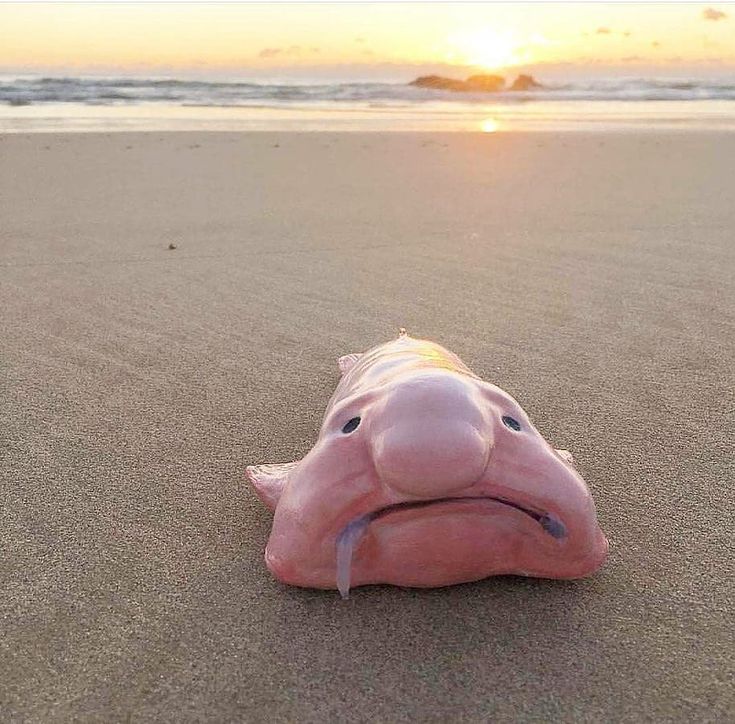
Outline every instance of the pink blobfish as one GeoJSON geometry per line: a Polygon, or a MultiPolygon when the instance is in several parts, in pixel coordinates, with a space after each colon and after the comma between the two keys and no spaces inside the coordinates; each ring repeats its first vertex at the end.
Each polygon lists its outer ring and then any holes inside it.
{"type": "Polygon", "coordinates": [[[382,583],[408,587],[439,587],[504,574],[563,579],[580,578],[594,573],[605,561],[609,545],[598,523],[594,502],[568,451],[553,449],[537,431],[517,401],[499,387],[481,380],[455,354],[432,342],[413,338],[402,330],[398,338],[360,354],[344,355],[338,362],[342,377],[327,407],[317,442],[304,458],[294,462],[249,466],[246,473],[261,500],[275,513],[265,553],[266,565],[279,581],[298,586],[338,590],[345,599],[353,586],[382,583]]]}

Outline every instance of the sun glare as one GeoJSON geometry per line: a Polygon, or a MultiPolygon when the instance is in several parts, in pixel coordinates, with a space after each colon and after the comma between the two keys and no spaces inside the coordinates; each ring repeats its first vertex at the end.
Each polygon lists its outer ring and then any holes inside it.
{"type": "Polygon", "coordinates": [[[453,50],[451,57],[465,64],[484,68],[490,70],[511,66],[530,61],[527,51],[511,33],[505,32],[499,32],[489,28],[483,28],[459,33],[449,37],[449,42],[453,50]]]}
{"type": "Polygon", "coordinates": [[[497,121],[493,118],[489,118],[481,121],[481,129],[483,133],[494,133],[499,129],[499,125],[497,121]]]}

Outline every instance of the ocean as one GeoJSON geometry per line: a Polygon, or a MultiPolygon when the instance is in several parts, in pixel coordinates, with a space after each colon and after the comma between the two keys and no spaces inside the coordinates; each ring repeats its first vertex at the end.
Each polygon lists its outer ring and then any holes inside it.
{"type": "Polygon", "coordinates": [[[252,82],[245,80],[200,80],[169,78],[111,77],[52,77],[0,75],[0,132],[107,130],[473,130],[489,132],[512,130],[588,130],[598,128],[704,128],[735,129],[735,78],[704,79],[700,78],[656,79],[635,77],[579,80],[567,83],[547,83],[539,90],[484,93],[457,92],[422,88],[399,82],[280,83],[252,82]]]}

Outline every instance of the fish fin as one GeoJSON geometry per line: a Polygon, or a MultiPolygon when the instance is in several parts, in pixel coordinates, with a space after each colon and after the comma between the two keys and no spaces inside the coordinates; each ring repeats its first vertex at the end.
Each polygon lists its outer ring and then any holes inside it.
{"type": "Polygon", "coordinates": [[[574,466],[574,459],[572,454],[570,451],[562,449],[556,449],[556,453],[567,463],[574,466]]]}
{"type": "Polygon", "coordinates": [[[341,356],[338,360],[338,364],[341,374],[344,375],[355,365],[362,355],[358,353],[353,353],[347,355],[341,356]]]}
{"type": "Polygon", "coordinates": [[[271,510],[275,510],[276,506],[288,479],[289,474],[294,470],[300,461],[294,462],[248,466],[246,470],[246,475],[262,502],[271,510]]]}

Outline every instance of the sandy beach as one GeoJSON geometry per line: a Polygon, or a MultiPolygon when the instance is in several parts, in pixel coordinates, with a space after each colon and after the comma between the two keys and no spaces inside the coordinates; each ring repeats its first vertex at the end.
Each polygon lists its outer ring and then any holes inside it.
{"type": "Polygon", "coordinates": [[[0,616],[0,719],[7,721],[425,721],[726,721],[735,712],[733,450],[735,284],[734,135],[725,133],[157,133],[0,135],[0,616]],[[336,593],[289,588],[273,580],[261,558],[272,518],[244,481],[246,464],[294,460],[309,451],[337,378],[336,357],[386,341],[402,326],[458,353],[477,373],[514,394],[552,445],[571,450],[592,491],[611,547],[608,565],[587,581],[561,582],[504,577],[443,589],[359,588],[346,603],[336,593]]]}

